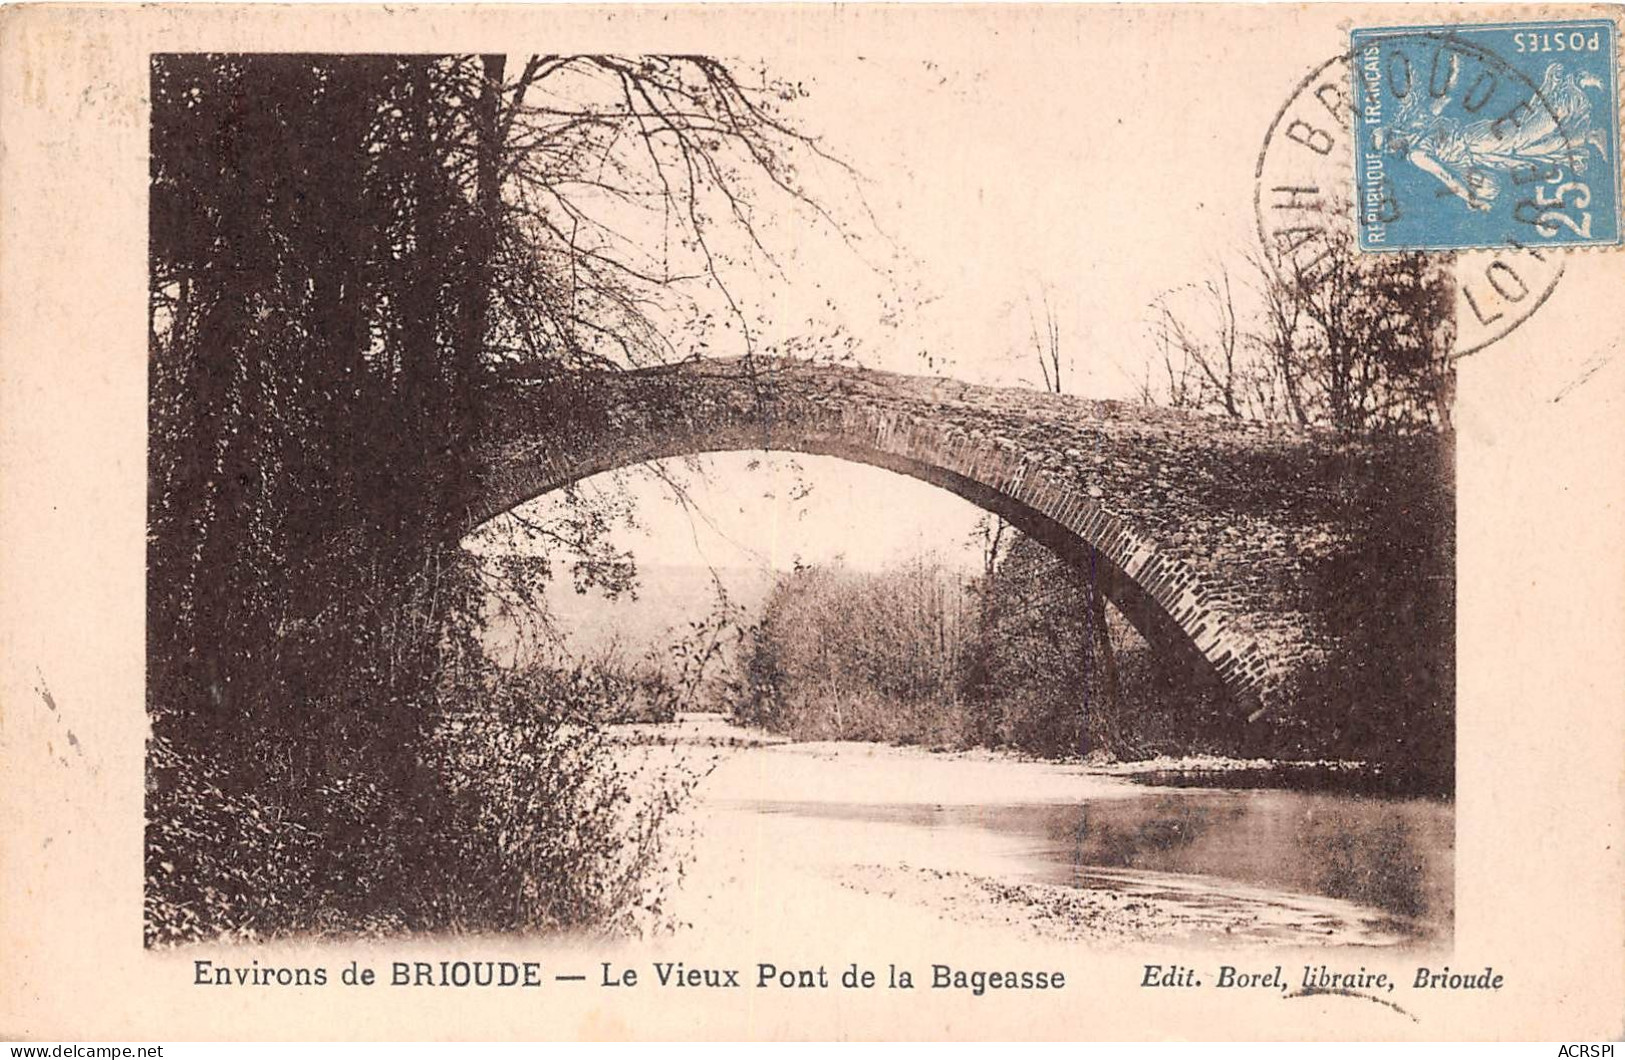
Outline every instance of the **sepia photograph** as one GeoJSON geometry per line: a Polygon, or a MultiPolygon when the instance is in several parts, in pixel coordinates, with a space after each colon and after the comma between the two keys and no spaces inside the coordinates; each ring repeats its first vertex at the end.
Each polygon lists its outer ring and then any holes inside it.
{"type": "Polygon", "coordinates": [[[236,1039],[1601,1039],[1619,1031],[1625,572],[1618,567],[1622,464],[1619,8],[1465,5],[595,5],[11,10],[3,38],[0,359],[0,764],[23,781],[0,794],[1,1037],[37,1041],[236,1039]]]}
{"type": "MultiPolygon", "coordinates": [[[[989,205],[976,235],[1035,247],[982,259],[972,295],[956,258],[914,240],[910,189],[944,169],[941,157],[885,157],[824,85],[890,83],[897,108],[974,128],[1051,87],[993,66],[968,100],[961,69],[851,61],[775,67],[726,56],[167,54],[152,58],[147,934],[152,945],[308,933],[727,931],[754,887],[788,899],[787,917],[859,900],[981,929],[1108,944],[1163,938],[1395,946],[1449,941],[1452,920],[1454,715],[1453,270],[1421,252],[1362,257],[1351,238],[1327,238],[1313,264],[1239,237],[1199,258],[1119,249],[1087,280],[1034,225],[1065,211],[1068,191],[989,205]]],[[[1062,144],[992,144],[972,166],[1029,178],[1062,144]]],[[[1056,121],[1055,138],[1083,151],[1092,123],[1056,121]]]]}

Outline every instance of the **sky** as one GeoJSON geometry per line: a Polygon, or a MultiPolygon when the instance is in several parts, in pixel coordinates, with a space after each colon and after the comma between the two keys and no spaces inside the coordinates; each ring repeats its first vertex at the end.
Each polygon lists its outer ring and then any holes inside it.
{"type": "MultiPolygon", "coordinates": [[[[732,289],[757,327],[759,349],[827,333],[848,337],[861,365],[1000,385],[1041,385],[1030,332],[1049,304],[1060,332],[1065,390],[1090,397],[1133,399],[1150,355],[1149,305],[1161,293],[1203,281],[1224,262],[1241,275],[1241,255],[1254,243],[1253,166],[1272,118],[1303,75],[1338,49],[1343,33],[1327,15],[1229,9],[1235,32],[1213,34],[1210,23],[1161,8],[1002,8],[995,13],[889,8],[883,33],[848,9],[787,9],[779,53],[743,59],[802,85],[806,94],[789,105],[792,118],[860,173],[861,203],[838,170],[805,170],[803,179],[850,224],[844,237],[804,211],[774,210],[765,196],[756,216],[778,268],[735,274],[732,289]],[[1302,55],[1279,48],[1282,18],[1317,18],[1326,24],[1322,50],[1316,34],[1288,35],[1302,55]]],[[[965,546],[980,512],[962,500],[901,475],[827,458],[758,461],[748,454],[721,454],[697,460],[689,488],[699,518],[675,503],[653,475],[621,475],[643,529],[618,528],[614,538],[646,564],[766,565],[774,569],[835,559],[872,568],[928,547],[968,566],[976,554],[965,546]],[[792,480],[810,489],[797,499],[792,480]]]]}
{"type": "Polygon", "coordinates": [[[859,251],[800,219],[764,239],[791,259],[764,301],[777,321],[770,334],[804,329],[808,317],[858,336],[860,362],[889,370],[948,374],[979,383],[1040,386],[1030,342],[1030,308],[1047,296],[1060,326],[1068,389],[1092,397],[1133,398],[1150,351],[1149,305],[1160,293],[1206,280],[1222,261],[1241,272],[1240,255],[1254,244],[1253,169],[1268,125],[1301,76],[1337,49],[1339,35],[1328,31],[1325,54],[1307,51],[1298,59],[1268,48],[1268,21],[1228,37],[1223,52],[1203,22],[1159,10],[1000,10],[997,32],[933,35],[926,49],[883,39],[860,55],[790,55],[763,60],[774,70],[806,71],[807,96],[792,105],[799,122],[858,170],[879,232],[858,223],[859,251]],[[878,272],[894,273],[895,289],[887,289],[878,272]]]}

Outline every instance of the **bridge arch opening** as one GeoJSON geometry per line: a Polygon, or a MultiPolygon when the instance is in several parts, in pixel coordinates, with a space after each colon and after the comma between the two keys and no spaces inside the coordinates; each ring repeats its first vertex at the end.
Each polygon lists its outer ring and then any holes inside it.
{"type": "Polygon", "coordinates": [[[1170,599],[1190,606],[1189,582],[1163,582],[1185,593],[1163,591],[1129,569],[1119,556],[1125,547],[1140,559],[1140,572],[1167,570],[1145,557],[1146,543],[1101,506],[1066,497],[1043,504],[1024,492],[1020,467],[1011,475],[1007,457],[979,455],[957,461],[924,459],[897,445],[877,444],[862,435],[774,431],[769,438],[745,437],[732,427],[704,434],[685,430],[663,438],[640,437],[613,450],[568,455],[540,450],[500,468],[491,486],[469,506],[466,525],[470,534],[523,504],[604,474],[673,459],[741,454],[758,457],[768,454],[812,455],[870,467],[905,476],[956,496],[982,511],[997,516],[1043,546],[1100,592],[1149,644],[1162,665],[1201,691],[1217,690],[1243,712],[1258,706],[1257,696],[1236,664],[1239,657],[1227,651],[1205,650],[1200,638],[1211,630],[1168,607],[1170,599]],[[1118,547],[1118,555],[1091,538],[1071,521],[1085,522],[1118,547]]]}

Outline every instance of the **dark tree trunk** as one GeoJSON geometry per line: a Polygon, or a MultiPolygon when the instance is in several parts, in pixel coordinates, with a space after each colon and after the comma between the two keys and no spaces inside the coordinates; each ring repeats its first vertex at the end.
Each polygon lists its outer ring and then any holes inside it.
{"type": "Polygon", "coordinates": [[[1088,749],[1101,751],[1114,760],[1128,752],[1121,730],[1119,676],[1107,621],[1104,596],[1092,579],[1087,590],[1089,625],[1093,635],[1095,656],[1100,660],[1103,697],[1089,704],[1086,721],[1088,749]]]}

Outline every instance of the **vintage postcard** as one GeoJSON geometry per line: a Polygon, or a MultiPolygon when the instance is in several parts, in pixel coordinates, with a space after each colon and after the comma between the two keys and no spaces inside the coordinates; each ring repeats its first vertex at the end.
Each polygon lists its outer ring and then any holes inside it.
{"type": "Polygon", "coordinates": [[[1625,1031],[1625,527],[1625,249],[1621,249],[1621,8],[1556,5],[27,6],[0,14],[0,1038],[45,1042],[219,1039],[1618,1039],[1625,1031]]]}

